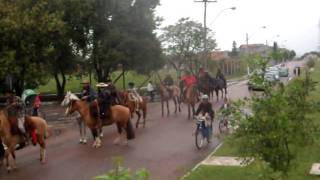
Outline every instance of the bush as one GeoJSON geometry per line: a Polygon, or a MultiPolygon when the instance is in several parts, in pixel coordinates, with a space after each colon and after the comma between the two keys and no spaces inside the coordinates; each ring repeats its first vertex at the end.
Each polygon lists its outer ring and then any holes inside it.
{"type": "Polygon", "coordinates": [[[252,115],[248,116],[239,116],[239,111],[235,111],[239,127],[233,135],[233,137],[237,140],[240,153],[246,157],[254,157],[265,162],[277,175],[279,173],[285,177],[292,166],[292,160],[296,157],[297,149],[300,148],[305,147],[313,142],[313,134],[316,130],[316,126],[307,114],[314,112],[316,109],[315,103],[307,99],[308,95],[312,91],[315,84],[310,78],[308,73],[304,79],[294,79],[287,87],[281,86],[277,89],[267,88],[263,97],[261,98],[254,97],[247,101],[252,111],[252,115]]]}
{"type": "Polygon", "coordinates": [[[140,169],[135,172],[134,176],[132,176],[129,169],[123,167],[122,165],[123,163],[122,158],[118,157],[117,157],[113,159],[114,164],[114,168],[105,174],[100,176],[94,177],[94,180],[133,180],[131,179],[140,180],[148,180],[149,175],[147,171],[144,169],[140,169]]]}

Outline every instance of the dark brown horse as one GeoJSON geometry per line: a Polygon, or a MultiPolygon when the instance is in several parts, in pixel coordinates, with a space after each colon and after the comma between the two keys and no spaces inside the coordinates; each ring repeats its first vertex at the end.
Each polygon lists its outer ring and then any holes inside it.
{"type": "Polygon", "coordinates": [[[114,105],[107,108],[109,109],[105,112],[109,112],[108,119],[102,120],[102,124],[100,124],[97,118],[93,116],[93,113],[86,102],[79,99],[76,95],[68,91],[61,105],[68,106],[67,111],[66,109],[66,114],[71,114],[76,111],[80,114],[81,118],[91,131],[94,139],[93,147],[97,148],[101,146],[100,133],[102,133],[102,126],[107,126],[116,123],[119,135],[114,141],[115,144],[118,144],[122,140],[122,136],[126,133],[126,138],[124,138],[124,144],[127,144],[127,140],[133,139],[135,136],[133,128],[131,123],[130,116],[130,111],[127,107],[120,105],[114,105]]]}
{"type": "Polygon", "coordinates": [[[147,109],[147,102],[146,98],[142,97],[142,101],[139,102],[139,104],[137,104],[136,103],[133,99],[128,91],[123,91],[125,92],[122,92],[120,96],[121,96],[122,101],[123,105],[127,106],[130,110],[131,114],[131,118],[133,118],[134,111],[137,114],[138,118],[136,123],[136,127],[137,129],[140,123],[141,114],[142,112],[143,120],[143,128],[145,128],[146,119],[147,109]],[[138,107],[136,106],[138,105],[138,107]]]}
{"type": "Polygon", "coordinates": [[[180,96],[181,92],[179,88],[178,87],[174,85],[170,87],[165,87],[161,81],[160,80],[159,90],[161,101],[162,118],[164,115],[164,103],[166,103],[167,111],[167,115],[168,117],[170,113],[169,102],[172,99],[174,103],[175,107],[175,113],[177,113],[178,109],[180,113],[181,111],[180,103],[181,105],[180,96]]]}
{"type": "Polygon", "coordinates": [[[212,78],[210,82],[211,90],[211,92],[215,92],[216,93],[217,101],[219,101],[219,91],[221,91],[221,98],[222,98],[227,95],[227,84],[225,80],[218,78],[212,78]]]}

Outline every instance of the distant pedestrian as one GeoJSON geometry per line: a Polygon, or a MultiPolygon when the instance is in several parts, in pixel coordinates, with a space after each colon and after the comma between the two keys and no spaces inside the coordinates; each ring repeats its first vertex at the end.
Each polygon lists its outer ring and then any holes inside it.
{"type": "Polygon", "coordinates": [[[154,100],[154,88],[151,81],[149,81],[147,85],[147,90],[148,92],[150,97],[150,101],[153,102],[154,100]]]}

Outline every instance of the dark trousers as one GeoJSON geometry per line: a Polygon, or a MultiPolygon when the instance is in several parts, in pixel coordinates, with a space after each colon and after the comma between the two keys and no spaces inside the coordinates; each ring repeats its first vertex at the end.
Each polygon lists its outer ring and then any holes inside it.
{"type": "Polygon", "coordinates": [[[33,108],[33,111],[32,116],[38,116],[38,108],[33,108]]]}
{"type": "Polygon", "coordinates": [[[153,102],[154,100],[154,91],[149,91],[150,101],[153,102]]]}

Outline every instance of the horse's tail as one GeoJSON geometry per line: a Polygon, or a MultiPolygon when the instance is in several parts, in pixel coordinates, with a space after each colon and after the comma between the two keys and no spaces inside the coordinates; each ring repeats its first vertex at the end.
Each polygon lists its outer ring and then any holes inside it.
{"type": "Polygon", "coordinates": [[[133,139],[135,138],[135,134],[134,129],[131,122],[130,117],[128,120],[126,129],[127,137],[128,140],[133,139]]]}

